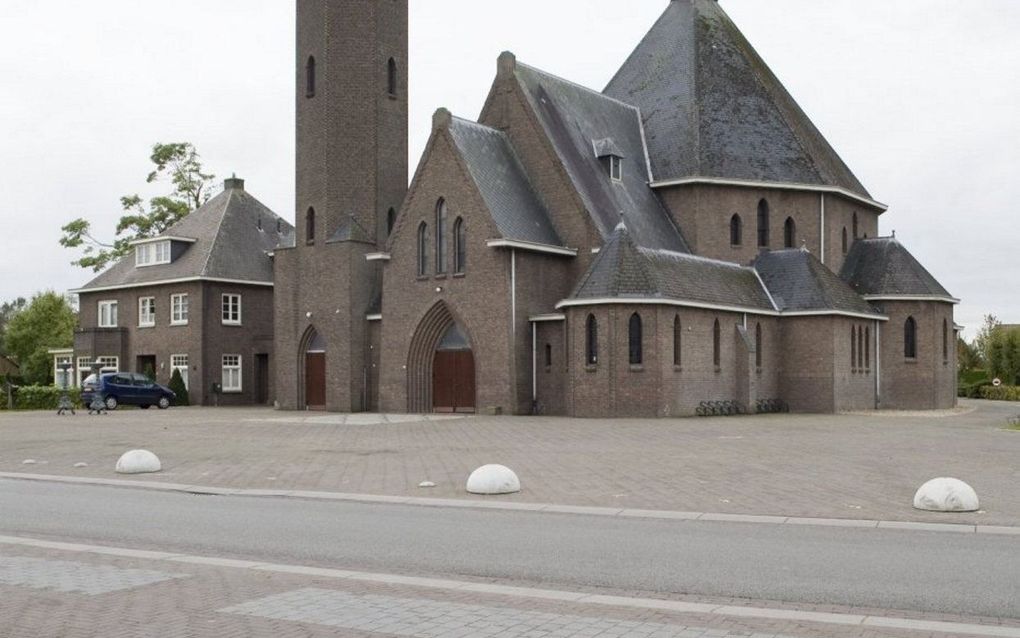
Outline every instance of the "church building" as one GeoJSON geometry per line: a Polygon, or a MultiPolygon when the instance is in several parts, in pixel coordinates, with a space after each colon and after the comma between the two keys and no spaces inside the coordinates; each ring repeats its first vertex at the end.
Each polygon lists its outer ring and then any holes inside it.
{"type": "Polygon", "coordinates": [[[685,416],[724,410],[820,412],[869,409],[944,409],[956,404],[955,300],[895,237],[881,236],[878,223],[888,208],[867,192],[715,0],[674,0],[602,91],[585,87],[501,53],[483,110],[474,121],[438,108],[426,148],[408,187],[408,0],[297,0],[297,90],[296,233],[274,255],[275,400],[282,409],[401,412],[468,412],[606,417],[685,416]]]}

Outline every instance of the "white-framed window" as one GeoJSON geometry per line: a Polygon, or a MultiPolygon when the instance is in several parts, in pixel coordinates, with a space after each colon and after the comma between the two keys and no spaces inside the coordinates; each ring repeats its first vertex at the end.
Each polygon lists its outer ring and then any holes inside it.
{"type": "Polygon", "coordinates": [[[59,388],[67,388],[71,387],[74,378],[73,363],[73,357],[70,355],[55,355],[54,360],[54,385],[59,388]],[[68,364],[71,366],[65,371],[60,368],[61,364],[68,364]]]}
{"type": "Polygon", "coordinates": [[[78,385],[80,388],[83,384],[85,379],[92,373],[90,365],[92,361],[90,357],[78,357],[77,362],[77,373],[78,385]]]}
{"type": "Polygon", "coordinates": [[[115,300],[98,301],[98,324],[100,328],[114,328],[118,326],[118,302],[115,300]]]}
{"type": "Polygon", "coordinates": [[[242,392],[242,369],[241,365],[242,359],[241,355],[228,355],[226,354],[222,356],[222,390],[224,393],[231,392],[242,392]]]}
{"type": "Polygon", "coordinates": [[[618,181],[622,179],[622,158],[614,155],[609,155],[610,175],[612,179],[618,181]]]}
{"type": "Polygon", "coordinates": [[[170,321],[171,325],[188,325],[189,301],[188,294],[184,293],[170,295],[170,302],[171,312],[170,321]]]}
{"type": "Polygon", "coordinates": [[[171,243],[168,239],[163,241],[140,244],[135,246],[136,266],[150,266],[170,263],[171,259],[171,243]]]}
{"type": "Polygon", "coordinates": [[[155,297],[140,297],[138,301],[138,323],[139,327],[153,327],[156,323],[155,297]]]}
{"type": "Polygon", "coordinates": [[[241,295],[237,294],[222,294],[222,323],[230,325],[241,325],[241,295]]]}
{"type": "Polygon", "coordinates": [[[189,381],[189,358],[187,354],[176,354],[171,356],[171,376],[175,370],[180,372],[185,388],[190,390],[189,381]]]}

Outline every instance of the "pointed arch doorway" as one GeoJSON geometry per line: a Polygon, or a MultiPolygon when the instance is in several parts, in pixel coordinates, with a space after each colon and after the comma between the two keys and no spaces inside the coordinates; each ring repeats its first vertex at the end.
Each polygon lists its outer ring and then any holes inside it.
{"type": "Polygon", "coordinates": [[[304,342],[305,346],[303,354],[304,362],[304,386],[305,410],[325,411],[326,403],[326,341],[314,328],[310,328],[304,342]]]}
{"type": "Polygon", "coordinates": [[[455,322],[448,329],[436,348],[433,360],[433,403],[432,408],[434,412],[475,412],[475,372],[473,352],[465,334],[455,322]]]}

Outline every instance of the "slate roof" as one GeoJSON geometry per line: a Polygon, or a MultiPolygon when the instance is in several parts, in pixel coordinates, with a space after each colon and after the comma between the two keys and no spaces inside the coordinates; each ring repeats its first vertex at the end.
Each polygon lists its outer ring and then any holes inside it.
{"type": "Polygon", "coordinates": [[[281,235],[293,234],[293,227],[240,187],[228,188],[170,228],[160,236],[189,238],[194,240],[178,258],[168,264],[136,268],[134,252],[128,255],[86,284],[80,290],[138,285],[176,279],[198,277],[269,283],[273,282],[273,271],[271,259],[267,254],[280,244],[281,235]],[[282,232],[277,233],[277,222],[282,232]],[[257,227],[260,218],[262,228],[257,227]]]}
{"type": "Polygon", "coordinates": [[[649,179],[640,113],[636,108],[592,90],[518,62],[514,65],[514,74],[569,177],[603,239],[607,239],[622,218],[638,245],[690,253],[684,238],[653,190],[648,185],[649,179]],[[610,138],[622,157],[622,181],[612,181],[603,162],[596,155],[594,143],[610,138]]]}
{"type": "Polygon", "coordinates": [[[548,211],[536,193],[506,135],[498,130],[459,118],[450,119],[449,131],[479,191],[502,238],[561,247],[562,242],[550,221],[548,211]]]}
{"type": "Polygon", "coordinates": [[[350,241],[355,242],[374,244],[374,242],[366,231],[357,221],[352,214],[343,219],[335,232],[327,239],[327,243],[338,243],[350,241]]]}
{"type": "Polygon", "coordinates": [[[762,253],[753,264],[779,309],[785,312],[808,311],[837,311],[867,314],[878,314],[867,301],[862,298],[846,283],[824,265],[811,253],[804,249],[789,249],[762,253]]]}
{"type": "Polygon", "coordinates": [[[641,108],[654,180],[707,177],[795,183],[841,187],[870,200],[870,195],[836,153],[715,0],[672,0],[663,14],[607,86],[604,93],[641,108]]]}
{"type": "Polygon", "coordinates": [[[569,298],[573,300],[616,298],[631,299],[656,299],[691,302],[772,311],[773,307],[764,288],[752,268],[678,252],[637,246],[627,227],[621,223],[593,260],[591,265],[569,298]]]}
{"type": "Polygon", "coordinates": [[[893,237],[882,237],[855,240],[845,260],[839,276],[850,285],[860,295],[902,295],[952,298],[949,292],[893,237]]]}

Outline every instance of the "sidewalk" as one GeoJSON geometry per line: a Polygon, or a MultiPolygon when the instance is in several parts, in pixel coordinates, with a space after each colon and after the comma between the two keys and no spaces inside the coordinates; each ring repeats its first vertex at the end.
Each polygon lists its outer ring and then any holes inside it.
{"type": "Polygon", "coordinates": [[[484,463],[502,463],[516,470],[522,482],[522,492],[499,501],[740,514],[1020,526],[1020,432],[1005,430],[1006,420],[1020,412],[1018,404],[967,402],[953,415],[777,415],[681,420],[588,420],[542,417],[482,417],[452,418],[363,415],[314,415],[258,409],[179,409],[162,412],[123,411],[97,417],[59,417],[46,413],[0,413],[0,472],[115,478],[247,489],[299,490],[458,499],[477,498],[463,492],[467,474],[484,463]],[[981,497],[983,512],[951,515],[920,512],[910,508],[914,492],[921,483],[937,476],[954,476],[970,483],[981,497]],[[123,477],[112,471],[120,453],[140,446],[159,454],[165,470],[158,474],[123,477]],[[425,479],[437,483],[434,489],[417,488],[425,479]]]}

